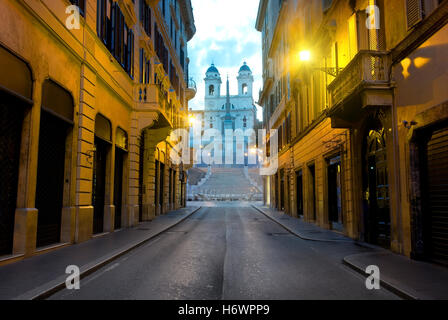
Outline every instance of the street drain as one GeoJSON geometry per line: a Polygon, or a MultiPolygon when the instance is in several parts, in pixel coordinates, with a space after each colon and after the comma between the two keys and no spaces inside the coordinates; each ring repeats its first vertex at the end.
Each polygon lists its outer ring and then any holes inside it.
{"type": "Polygon", "coordinates": [[[142,231],[150,231],[150,229],[148,228],[138,228],[135,230],[142,231]]]}
{"type": "Polygon", "coordinates": [[[289,233],[268,233],[269,236],[285,236],[290,235],[289,233]]]}

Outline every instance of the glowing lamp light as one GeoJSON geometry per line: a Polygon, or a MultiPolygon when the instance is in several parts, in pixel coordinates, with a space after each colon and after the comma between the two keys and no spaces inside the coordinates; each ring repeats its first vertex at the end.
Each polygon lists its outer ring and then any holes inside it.
{"type": "Polygon", "coordinates": [[[196,123],[196,119],[193,115],[189,115],[188,120],[189,124],[192,126],[196,123]]]}
{"type": "Polygon", "coordinates": [[[305,61],[310,61],[311,59],[311,52],[308,50],[304,50],[299,52],[299,57],[300,61],[307,62],[305,61]]]}

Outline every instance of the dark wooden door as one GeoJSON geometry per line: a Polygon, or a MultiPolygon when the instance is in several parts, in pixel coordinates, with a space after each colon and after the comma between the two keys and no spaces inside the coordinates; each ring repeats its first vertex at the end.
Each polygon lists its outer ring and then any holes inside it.
{"type": "Polygon", "coordinates": [[[17,197],[19,162],[23,114],[23,109],[17,106],[4,104],[0,102],[0,182],[0,255],[12,254],[14,225],[14,220],[17,197]]]}
{"type": "Polygon", "coordinates": [[[365,194],[367,202],[367,210],[365,213],[366,235],[367,241],[387,248],[390,247],[390,219],[389,190],[385,132],[384,128],[379,129],[370,130],[366,139],[365,170],[365,179],[367,179],[365,194]]]}
{"type": "Polygon", "coordinates": [[[42,109],[40,127],[38,161],[37,183],[36,194],[36,207],[38,211],[37,241],[36,246],[41,247],[60,242],[61,222],[63,203],[64,181],[66,142],[67,135],[70,125],[66,122],[42,109]]]}

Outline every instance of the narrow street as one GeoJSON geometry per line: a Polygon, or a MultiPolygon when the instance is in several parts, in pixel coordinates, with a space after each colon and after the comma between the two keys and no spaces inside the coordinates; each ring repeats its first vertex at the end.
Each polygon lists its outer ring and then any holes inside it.
{"type": "Polygon", "coordinates": [[[304,241],[290,234],[246,203],[221,204],[205,203],[204,207],[185,221],[139,248],[132,251],[81,280],[81,290],[63,290],[49,298],[62,300],[79,299],[195,299],[199,300],[208,299],[217,300],[226,299],[398,299],[395,295],[385,290],[366,290],[365,278],[342,264],[343,256],[363,252],[363,248],[350,243],[304,241]]]}

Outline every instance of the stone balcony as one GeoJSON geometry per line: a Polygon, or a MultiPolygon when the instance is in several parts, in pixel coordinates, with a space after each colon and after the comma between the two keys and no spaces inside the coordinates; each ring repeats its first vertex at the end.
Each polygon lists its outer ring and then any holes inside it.
{"type": "Polygon", "coordinates": [[[187,100],[189,101],[193,99],[196,96],[197,92],[197,88],[196,84],[194,80],[190,78],[186,80],[187,87],[185,92],[187,100]]]}
{"type": "Polygon", "coordinates": [[[141,112],[156,113],[159,126],[166,126],[173,127],[173,118],[174,114],[173,109],[173,105],[169,101],[169,96],[168,92],[164,90],[162,86],[154,84],[137,84],[136,89],[135,95],[137,104],[137,111],[141,112]]]}
{"type": "Polygon", "coordinates": [[[330,97],[330,117],[337,118],[350,121],[354,121],[364,108],[371,107],[375,107],[388,106],[392,105],[393,98],[390,81],[390,67],[391,63],[388,53],[379,51],[360,51],[353,59],[336,77],[329,85],[328,89],[330,97]]]}

